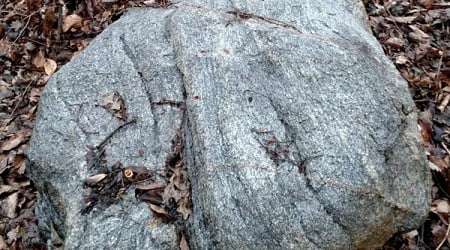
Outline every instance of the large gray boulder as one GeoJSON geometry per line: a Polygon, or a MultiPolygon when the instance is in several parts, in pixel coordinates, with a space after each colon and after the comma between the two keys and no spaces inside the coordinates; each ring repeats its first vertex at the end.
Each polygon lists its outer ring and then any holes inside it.
{"type": "MultiPolygon", "coordinates": [[[[430,196],[430,177],[416,125],[416,113],[405,82],[385,55],[368,27],[362,3],[357,0],[283,1],[273,0],[257,1],[182,0],[168,7],[131,10],[97,37],[82,53],[53,76],[42,95],[28,157],[28,172],[41,194],[37,209],[42,236],[50,245],[73,249],[177,249],[181,238],[187,239],[191,249],[331,249],[374,248],[383,244],[393,233],[418,227],[427,214],[430,196]],[[107,113],[101,101],[112,92],[120,93],[125,103],[128,119],[136,118],[134,123],[126,124],[104,142],[104,161],[99,165],[112,171],[114,162],[120,162],[124,166],[142,166],[152,173],[166,170],[174,158],[188,175],[192,191],[192,213],[186,221],[178,219],[176,223],[150,223],[153,215],[147,204],[134,198],[135,183],[121,194],[122,199],[84,213],[87,189],[83,181],[99,172],[86,159],[87,153],[127,120],[107,113]]],[[[154,174],[152,181],[164,180],[164,176],[154,174]]]]}

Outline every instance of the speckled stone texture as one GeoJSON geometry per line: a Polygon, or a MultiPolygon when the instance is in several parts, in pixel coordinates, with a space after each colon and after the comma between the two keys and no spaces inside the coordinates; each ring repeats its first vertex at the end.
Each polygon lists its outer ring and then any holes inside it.
{"type": "Polygon", "coordinates": [[[38,188],[40,197],[37,209],[43,238],[51,245],[62,245],[67,249],[178,249],[177,234],[174,225],[147,226],[153,216],[146,204],[137,202],[131,189],[122,202],[86,215],[79,214],[82,201],[82,181],[93,173],[86,166],[86,146],[99,144],[106,135],[120,124],[101,107],[102,96],[115,90],[124,97],[130,117],[137,117],[137,122],[116,133],[106,147],[108,162],[157,168],[164,165],[178,132],[182,131],[184,145],[183,160],[189,171],[193,201],[193,213],[185,225],[191,249],[371,249],[382,245],[393,233],[418,227],[427,214],[430,198],[430,176],[417,128],[415,108],[405,82],[385,55],[368,27],[363,5],[357,0],[260,1],[192,0],[177,2],[167,8],[156,9],[148,8],[131,10],[97,37],[82,53],[53,76],[42,95],[35,128],[28,154],[28,173],[38,188]],[[162,99],[185,103],[186,109],[182,117],[177,107],[151,104],[162,99]]]}

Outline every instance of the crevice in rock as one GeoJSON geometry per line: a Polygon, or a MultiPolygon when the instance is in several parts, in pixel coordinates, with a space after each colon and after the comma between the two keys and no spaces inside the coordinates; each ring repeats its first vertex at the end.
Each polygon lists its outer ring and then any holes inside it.
{"type": "MultiPolygon", "coordinates": [[[[311,178],[308,173],[309,171],[307,167],[311,160],[324,156],[322,154],[318,154],[311,156],[306,156],[302,154],[300,148],[297,144],[295,139],[298,137],[296,132],[286,120],[284,116],[279,107],[276,106],[272,99],[268,98],[271,106],[276,113],[278,119],[281,123],[285,129],[287,139],[290,143],[287,149],[283,149],[283,153],[289,152],[293,155],[291,157],[288,155],[285,157],[290,164],[297,167],[296,171],[298,171],[299,175],[304,179],[305,183],[305,187],[314,195],[313,199],[317,200],[325,212],[328,217],[333,221],[333,223],[343,229],[344,232],[348,232],[347,228],[343,225],[340,221],[331,211],[331,209],[321,197],[318,190],[314,188],[311,182],[311,178]]],[[[317,246],[321,246],[321,242],[316,242],[315,238],[314,240],[308,232],[305,236],[311,243],[317,246]]],[[[300,222],[303,229],[307,232],[307,228],[305,226],[303,222],[300,222]]]]}
{"type": "MultiPolygon", "coordinates": [[[[274,135],[273,131],[267,130],[259,130],[253,129],[252,132],[256,135],[256,139],[266,152],[277,167],[282,163],[285,162],[292,166],[296,167],[295,171],[302,177],[305,182],[305,186],[314,196],[311,198],[317,200],[326,213],[332,220],[335,224],[343,228],[344,228],[335,217],[329,213],[329,210],[323,202],[319,199],[318,192],[312,185],[310,177],[308,175],[308,171],[307,166],[311,160],[322,156],[323,155],[309,156],[303,156],[295,140],[296,136],[296,133],[292,127],[288,124],[280,110],[280,108],[275,105],[272,99],[267,98],[272,108],[276,113],[278,119],[284,127],[285,139],[287,141],[281,141],[274,135]]],[[[308,233],[308,229],[304,222],[300,220],[300,224],[308,241],[316,246],[320,246],[322,244],[312,237],[312,234],[308,233]]]]}
{"type": "MultiPolygon", "coordinates": [[[[138,60],[134,55],[133,51],[130,47],[125,40],[124,34],[121,34],[119,37],[120,43],[121,41],[123,51],[125,52],[124,54],[129,58],[132,63],[134,69],[139,75],[141,79],[141,80],[142,85],[145,81],[142,76],[142,73],[139,66],[138,60]]],[[[144,88],[143,88],[144,90],[146,89],[144,88]]]]}
{"type": "Polygon", "coordinates": [[[154,104],[164,104],[174,106],[180,110],[180,124],[175,133],[175,137],[173,143],[173,152],[166,161],[165,165],[166,171],[170,181],[181,181],[176,179],[182,178],[181,183],[174,183],[175,188],[181,188],[177,185],[184,185],[184,195],[178,201],[171,197],[171,203],[175,202],[175,206],[171,209],[173,214],[176,219],[173,222],[176,227],[177,236],[180,243],[184,239],[189,246],[190,238],[192,238],[187,227],[188,220],[192,215],[193,211],[192,192],[190,176],[192,170],[189,168],[195,166],[195,154],[192,153],[192,134],[187,105],[186,81],[184,77],[184,74],[177,61],[178,57],[177,52],[172,40],[171,29],[168,24],[173,14],[168,14],[165,19],[165,27],[164,36],[169,46],[172,46],[174,53],[175,71],[180,75],[181,81],[181,89],[183,100],[176,102],[164,100],[157,103],[153,101],[151,103],[153,109],[154,104]],[[188,157],[192,162],[187,163],[184,157],[188,157]]]}
{"type": "Polygon", "coordinates": [[[262,21],[262,22],[270,25],[274,25],[285,29],[289,29],[299,33],[302,34],[302,33],[298,28],[293,25],[283,21],[270,17],[248,12],[234,8],[236,9],[228,11],[225,13],[234,15],[237,19],[238,20],[244,20],[253,19],[258,21],[262,21]]]}
{"type": "MultiPolygon", "coordinates": [[[[139,76],[140,82],[139,80],[139,84],[141,88],[144,92],[147,98],[148,102],[150,106],[150,111],[152,115],[153,126],[152,127],[155,135],[159,135],[161,131],[159,129],[159,124],[157,116],[157,113],[153,104],[155,101],[152,96],[146,84],[147,82],[139,64],[139,60],[134,56],[133,50],[128,44],[125,39],[124,34],[121,34],[119,37],[120,42],[121,42],[124,53],[131,62],[135,71],[139,76]]],[[[161,150],[161,146],[158,150],[159,151],[161,150]]]]}
{"type": "Polygon", "coordinates": [[[139,75],[141,89],[144,90],[147,96],[149,103],[153,102],[152,101],[151,99],[151,95],[148,91],[147,87],[145,86],[146,80],[143,75],[142,71],[140,68],[138,60],[134,55],[133,51],[125,40],[124,35],[125,34],[121,34],[119,37],[120,42],[121,42],[124,53],[130,60],[136,73],[139,75]]]}

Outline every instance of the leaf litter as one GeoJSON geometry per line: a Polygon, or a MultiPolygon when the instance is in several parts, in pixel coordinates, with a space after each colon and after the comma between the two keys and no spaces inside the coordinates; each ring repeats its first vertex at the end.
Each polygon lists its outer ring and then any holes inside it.
{"type": "Polygon", "coordinates": [[[403,77],[408,81],[409,87],[419,113],[418,126],[421,133],[434,183],[432,196],[433,200],[431,209],[427,219],[421,227],[413,231],[400,233],[389,240],[381,249],[436,249],[450,247],[449,241],[449,222],[448,218],[450,193],[450,106],[450,31],[450,2],[443,0],[419,0],[415,1],[399,0],[364,0],[370,23],[373,33],[380,42],[387,56],[389,56],[403,77]]]}

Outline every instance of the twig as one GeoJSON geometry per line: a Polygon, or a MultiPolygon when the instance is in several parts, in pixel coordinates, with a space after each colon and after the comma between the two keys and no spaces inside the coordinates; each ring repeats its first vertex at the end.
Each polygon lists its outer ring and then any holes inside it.
{"type": "Polygon", "coordinates": [[[98,149],[102,149],[107,142],[111,139],[111,137],[121,129],[126,126],[132,123],[135,123],[137,119],[135,118],[132,119],[122,124],[115,129],[105,137],[101,143],[97,146],[95,147],[98,149]]]}
{"type": "Polygon", "coordinates": [[[446,234],[444,238],[441,242],[436,249],[437,250],[439,250],[447,240],[450,232],[450,226],[448,222],[447,223],[447,229],[446,234]]]}
{"type": "Polygon", "coordinates": [[[442,146],[445,150],[450,157],[450,152],[448,148],[447,147],[443,141],[441,144],[442,146]]]}
{"type": "Polygon", "coordinates": [[[444,50],[443,48],[442,52],[438,65],[437,72],[435,78],[435,83],[438,88],[441,89],[440,83],[439,78],[441,68],[444,55],[446,53],[446,49],[444,46],[444,50]]]}
{"type": "Polygon", "coordinates": [[[272,24],[286,28],[290,28],[300,33],[302,32],[293,25],[279,20],[277,20],[272,18],[251,13],[242,11],[240,10],[233,10],[231,11],[227,11],[226,13],[235,15],[237,18],[244,19],[248,19],[252,18],[261,20],[272,24]]]}
{"type": "Polygon", "coordinates": [[[22,35],[25,30],[28,26],[32,16],[37,13],[38,13],[38,11],[34,11],[34,12],[29,15],[28,14],[28,19],[25,25],[21,30],[14,41],[13,42],[14,45],[22,35]]]}
{"type": "Polygon", "coordinates": [[[10,120],[13,116],[18,107],[21,103],[23,100],[25,95],[28,91],[30,86],[36,81],[32,80],[27,86],[24,91],[20,97],[18,102],[15,106],[11,114],[10,114],[9,118],[10,120]]]}
{"type": "Polygon", "coordinates": [[[64,19],[63,15],[63,11],[64,1],[63,3],[59,2],[57,5],[58,9],[58,15],[57,32],[56,37],[59,42],[61,42],[62,38],[62,34],[63,30],[62,30],[64,19]]]}

